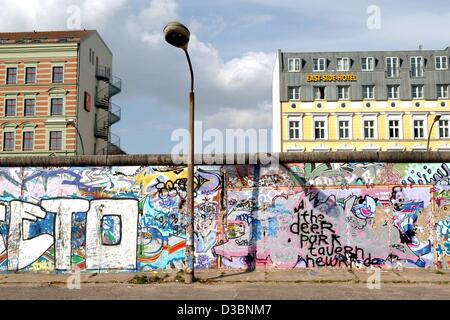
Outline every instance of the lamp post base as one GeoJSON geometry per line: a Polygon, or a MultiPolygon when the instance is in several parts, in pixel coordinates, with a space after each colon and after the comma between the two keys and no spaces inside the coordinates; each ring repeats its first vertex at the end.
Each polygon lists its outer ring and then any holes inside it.
{"type": "Polygon", "coordinates": [[[186,273],[185,276],[185,283],[188,284],[192,284],[194,281],[194,274],[192,273],[186,273]]]}

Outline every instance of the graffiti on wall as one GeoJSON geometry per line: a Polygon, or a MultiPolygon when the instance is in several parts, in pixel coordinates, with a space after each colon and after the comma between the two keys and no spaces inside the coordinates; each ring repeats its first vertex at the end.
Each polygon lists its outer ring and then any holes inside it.
{"type": "MultiPolygon", "coordinates": [[[[56,169],[34,168],[9,168],[0,170],[0,184],[2,188],[0,196],[0,271],[25,271],[62,272],[71,270],[76,267],[82,270],[126,270],[135,271],[183,267],[186,238],[185,232],[186,172],[183,168],[149,167],[115,167],[111,168],[62,168],[56,169]]],[[[195,207],[197,226],[195,234],[198,268],[210,268],[216,266],[216,259],[211,250],[216,243],[218,225],[219,199],[221,187],[221,177],[217,168],[198,168],[195,177],[196,196],[195,207]]]]}
{"type": "MultiPolygon", "coordinates": [[[[448,164],[395,164],[373,163],[329,164],[300,164],[285,164],[276,170],[268,166],[249,165],[207,166],[195,168],[195,268],[247,268],[267,267],[283,269],[329,267],[427,268],[431,267],[448,268],[450,264],[450,170],[448,164]]],[[[88,271],[144,271],[158,269],[184,269],[186,238],[186,223],[187,171],[182,167],[138,167],[46,168],[0,168],[0,272],[67,272],[75,268],[88,271]]]]}

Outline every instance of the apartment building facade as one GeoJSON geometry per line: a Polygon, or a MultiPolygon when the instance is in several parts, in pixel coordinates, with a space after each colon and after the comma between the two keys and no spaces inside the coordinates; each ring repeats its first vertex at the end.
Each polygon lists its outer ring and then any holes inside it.
{"type": "Polygon", "coordinates": [[[273,77],[273,148],[274,152],[303,151],[426,151],[429,143],[429,150],[450,150],[450,102],[449,95],[450,73],[449,65],[450,47],[442,50],[385,51],[359,52],[301,52],[295,53],[278,51],[273,77]]]}
{"type": "Polygon", "coordinates": [[[62,156],[66,155],[123,154],[124,152],[120,147],[120,138],[111,133],[111,126],[121,120],[121,108],[112,103],[112,97],[121,92],[121,80],[112,75],[112,53],[98,33],[93,30],[70,31],[0,33],[0,156],[62,156]]]}

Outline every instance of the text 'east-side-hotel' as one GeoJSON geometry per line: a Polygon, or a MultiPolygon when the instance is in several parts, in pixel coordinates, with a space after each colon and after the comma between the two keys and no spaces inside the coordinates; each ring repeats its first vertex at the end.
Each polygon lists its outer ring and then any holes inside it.
{"type": "Polygon", "coordinates": [[[450,105],[449,92],[450,76],[449,65],[450,47],[443,50],[388,51],[366,52],[290,53],[278,51],[273,80],[273,151],[427,151],[428,138],[430,138],[430,150],[450,150],[450,105]],[[433,128],[429,137],[429,130],[433,128]]]}

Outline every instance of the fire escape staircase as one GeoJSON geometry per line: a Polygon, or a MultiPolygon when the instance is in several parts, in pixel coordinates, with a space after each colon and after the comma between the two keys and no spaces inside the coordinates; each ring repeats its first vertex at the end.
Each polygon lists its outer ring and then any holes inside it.
{"type": "Polygon", "coordinates": [[[97,79],[106,83],[106,86],[98,91],[95,98],[95,103],[97,107],[107,111],[107,115],[96,120],[95,127],[95,136],[104,140],[107,142],[107,147],[102,150],[102,154],[126,154],[120,147],[120,137],[112,133],[110,127],[121,120],[121,107],[111,102],[111,98],[121,92],[122,88],[122,80],[119,78],[111,75],[111,69],[108,67],[98,66],[96,70],[96,75],[97,79]]]}

